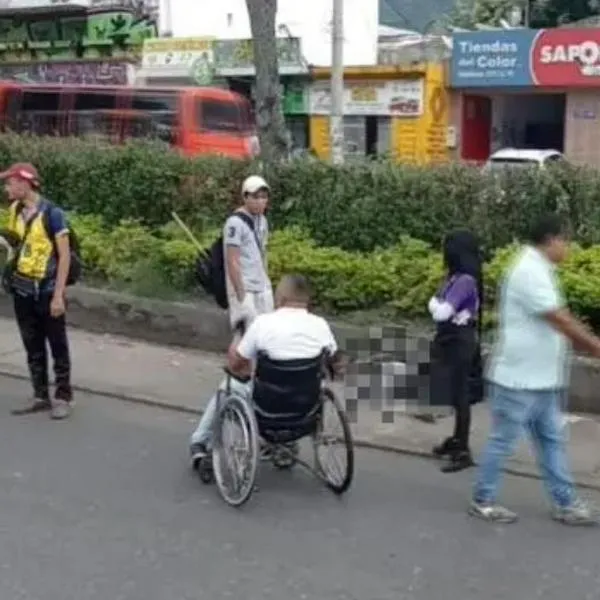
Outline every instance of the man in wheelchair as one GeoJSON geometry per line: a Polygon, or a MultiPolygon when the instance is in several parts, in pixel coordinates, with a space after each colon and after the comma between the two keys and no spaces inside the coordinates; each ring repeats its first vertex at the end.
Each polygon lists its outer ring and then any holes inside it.
{"type": "MultiPolygon", "coordinates": [[[[253,388],[252,374],[259,356],[264,356],[273,361],[287,361],[315,359],[325,352],[329,358],[329,365],[333,371],[339,370],[341,364],[338,346],[330,327],[326,320],[309,312],[310,292],[307,280],[300,275],[289,275],[282,278],[275,292],[276,311],[258,316],[252,323],[238,344],[235,340],[229,349],[227,371],[233,375],[222,382],[219,389],[223,391],[227,389],[250,401],[252,400],[253,388]]],[[[218,402],[216,393],[211,399],[190,441],[190,451],[192,466],[197,469],[200,461],[212,451],[212,435],[218,402]]],[[[285,413],[288,407],[282,406],[280,412],[285,413]]]]}

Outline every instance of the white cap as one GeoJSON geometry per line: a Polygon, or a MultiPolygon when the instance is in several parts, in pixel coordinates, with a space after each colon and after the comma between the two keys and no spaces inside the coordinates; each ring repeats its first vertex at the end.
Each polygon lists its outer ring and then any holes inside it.
{"type": "Polygon", "coordinates": [[[242,194],[253,194],[257,192],[262,189],[270,190],[270,188],[266,181],[261,177],[256,175],[252,175],[245,179],[242,186],[242,194]]]}

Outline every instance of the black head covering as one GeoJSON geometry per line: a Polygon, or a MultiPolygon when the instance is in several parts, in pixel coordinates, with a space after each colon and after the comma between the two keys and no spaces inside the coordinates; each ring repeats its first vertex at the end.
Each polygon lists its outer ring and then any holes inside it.
{"type": "Polygon", "coordinates": [[[481,332],[484,297],[483,272],[483,261],[479,242],[476,236],[471,232],[467,230],[456,230],[447,235],[444,241],[443,250],[444,262],[449,276],[460,274],[465,274],[473,276],[477,283],[479,299],[479,305],[478,326],[481,332]]]}

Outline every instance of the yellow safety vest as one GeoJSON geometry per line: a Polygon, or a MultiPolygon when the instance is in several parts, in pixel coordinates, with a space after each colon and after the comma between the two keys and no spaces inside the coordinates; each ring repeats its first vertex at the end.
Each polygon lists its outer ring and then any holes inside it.
{"type": "MultiPolygon", "coordinates": [[[[52,242],[48,237],[44,223],[44,212],[38,212],[33,219],[16,263],[16,271],[23,276],[39,281],[43,280],[46,276],[49,261],[53,255],[54,249],[52,242]]],[[[9,220],[8,229],[19,237],[22,242],[25,235],[26,225],[22,215],[16,213],[20,202],[13,202],[9,209],[9,220]]]]}

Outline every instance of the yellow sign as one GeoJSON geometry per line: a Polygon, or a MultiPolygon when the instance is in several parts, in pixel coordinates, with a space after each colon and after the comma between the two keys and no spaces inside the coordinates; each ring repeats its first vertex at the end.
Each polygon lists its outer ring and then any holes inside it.
{"type": "Polygon", "coordinates": [[[320,159],[325,160],[329,159],[330,153],[329,118],[320,116],[311,116],[309,130],[310,138],[310,145],[320,159]]]}
{"type": "Polygon", "coordinates": [[[445,162],[448,158],[449,152],[447,146],[447,130],[449,117],[448,108],[449,103],[447,90],[443,86],[442,81],[433,79],[428,87],[426,101],[429,110],[426,111],[426,118],[424,134],[424,152],[423,161],[429,164],[445,162]]]}
{"type": "Polygon", "coordinates": [[[203,52],[211,50],[215,38],[153,38],[144,40],[143,49],[144,53],[188,52],[203,52]]]}
{"type": "Polygon", "coordinates": [[[446,135],[449,117],[449,105],[448,94],[445,84],[443,68],[439,65],[428,65],[425,80],[424,112],[419,118],[410,120],[396,118],[392,119],[392,142],[393,154],[398,162],[413,164],[434,164],[444,162],[448,160],[449,153],[446,142],[446,135]]]}
{"type": "Polygon", "coordinates": [[[420,123],[416,120],[409,120],[398,118],[394,118],[392,125],[392,152],[394,157],[398,162],[405,163],[414,164],[419,162],[419,138],[421,127],[420,123]]]}

